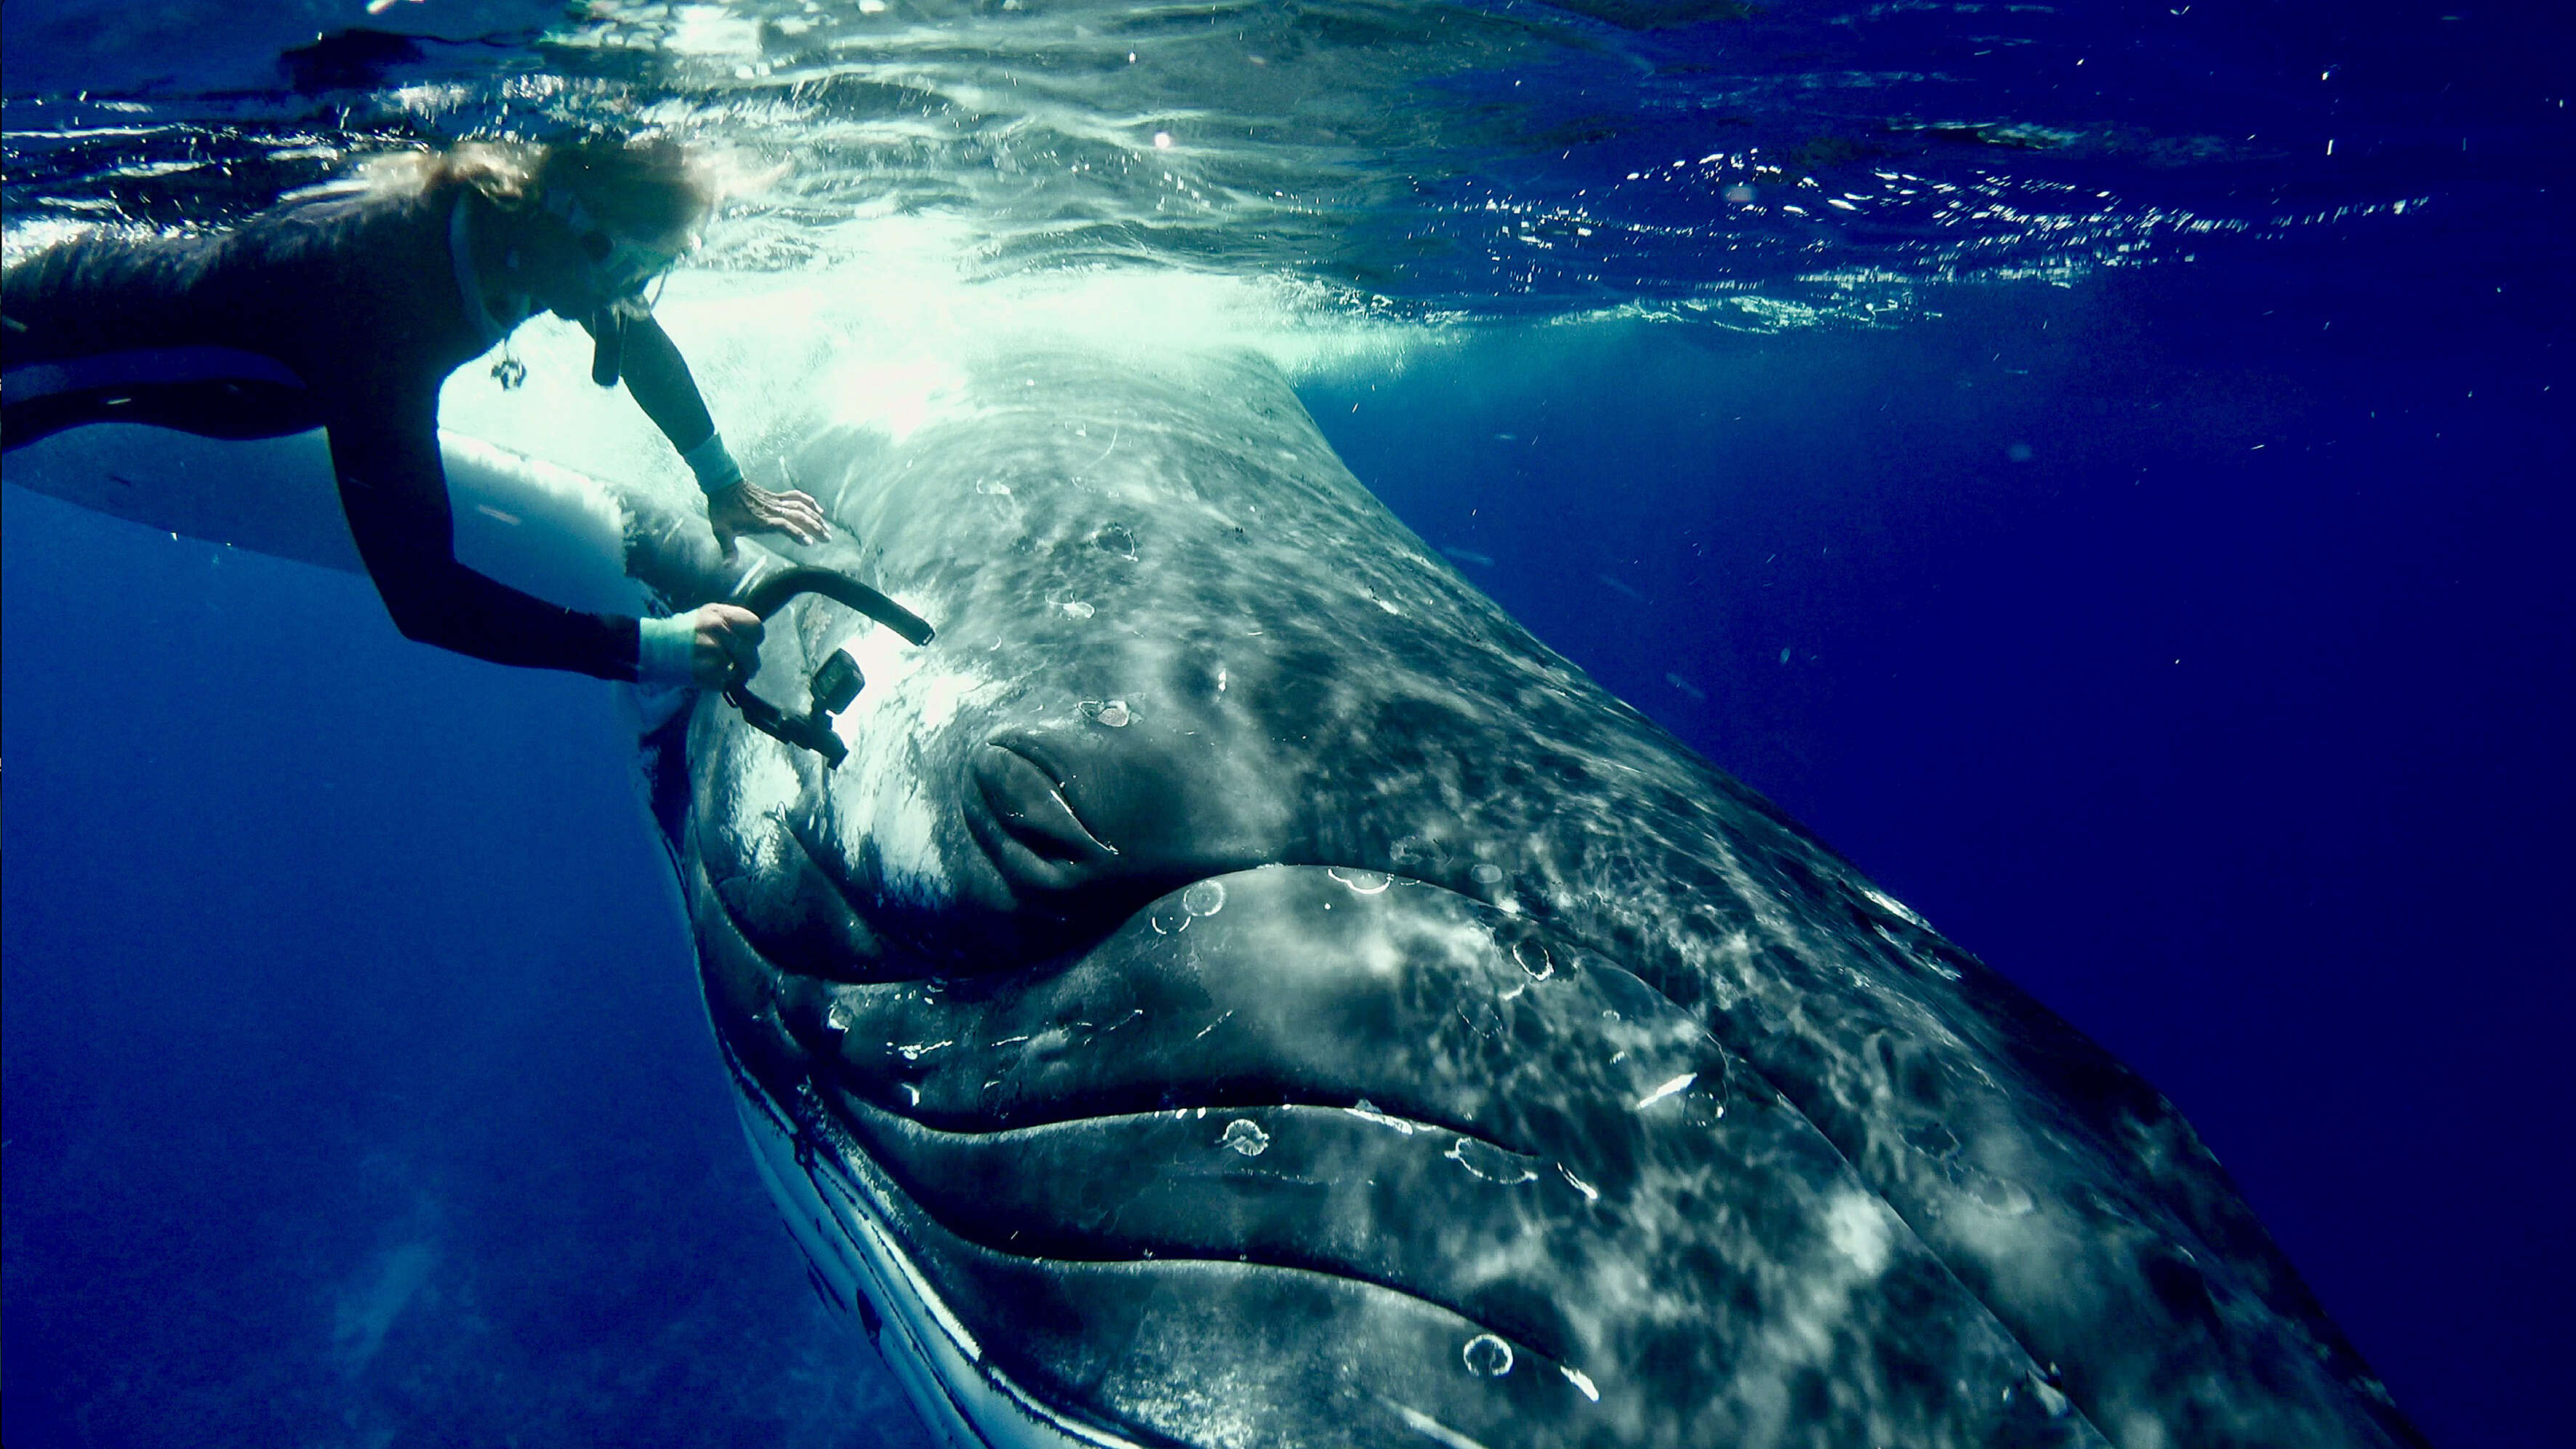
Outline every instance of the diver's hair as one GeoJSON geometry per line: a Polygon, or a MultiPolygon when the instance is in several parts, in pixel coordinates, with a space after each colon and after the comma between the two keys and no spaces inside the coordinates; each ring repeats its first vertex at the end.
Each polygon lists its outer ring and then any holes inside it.
{"type": "Polygon", "coordinates": [[[377,156],[363,160],[353,174],[373,191],[416,193],[451,184],[470,186],[503,210],[515,211],[527,204],[537,191],[541,149],[521,142],[460,141],[441,151],[410,151],[377,156]]]}
{"type": "Polygon", "coordinates": [[[699,226],[720,199],[720,187],[708,162],[696,152],[665,134],[651,133],[633,138],[589,137],[542,147],[536,163],[535,178],[539,192],[567,189],[605,226],[645,234],[661,234],[699,226]]]}
{"type": "Polygon", "coordinates": [[[589,135],[554,143],[460,141],[440,151],[407,152],[369,158],[355,174],[372,189],[414,193],[445,185],[470,186],[503,211],[521,211],[552,189],[569,190],[599,222],[620,230],[657,234],[698,226],[721,198],[723,186],[712,164],[667,134],[650,133],[639,136],[589,135]]]}

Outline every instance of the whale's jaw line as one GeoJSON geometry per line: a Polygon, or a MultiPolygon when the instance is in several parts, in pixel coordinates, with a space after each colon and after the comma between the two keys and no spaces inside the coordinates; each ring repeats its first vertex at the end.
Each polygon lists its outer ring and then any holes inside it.
{"type": "Polygon", "coordinates": [[[737,1108],[758,1171],[832,1308],[867,1318],[878,1348],[922,1421],[946,1449],[1144,1449],[1136,1441],[1052,1410],[984,1356],[981,1346],[895,1240],[891,1222],[851,1163],[813,1148],[812,1139],[725,1050],[737,1091],[737,1108]]]}

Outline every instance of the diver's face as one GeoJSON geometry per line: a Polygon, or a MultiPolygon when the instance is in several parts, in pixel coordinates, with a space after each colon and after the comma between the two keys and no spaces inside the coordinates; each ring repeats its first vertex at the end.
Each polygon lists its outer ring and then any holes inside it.
{"type": "Polygon", "coordinates": [[[658,229],[624,226],[603,221],[579,194],[566,192],[547,198],[539,248],[549,255],[544,269],[553,278],[546,288],[559,299],[548,304],[568,317],[636,298],[651,281],[667,272],[683,255],[696,248],[703,213],[679,225],[658,229]]]}

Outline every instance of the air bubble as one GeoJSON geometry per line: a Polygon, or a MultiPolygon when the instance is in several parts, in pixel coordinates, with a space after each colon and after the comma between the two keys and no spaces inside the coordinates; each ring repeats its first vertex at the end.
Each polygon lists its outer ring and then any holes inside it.
{"type": "Polygon", "coordinates": [[[1071,618],[1079,620],[1088,619],[1094,616],[1095,611],[1091,603],[1080,601],[1068,601],[1059,605],[1063,612],[1071,618]]]}
{"type": "Polygon", "coordinates": [[[1512,1370],[1514,1355],[1509,1344],[1493,1334],[1480,1334],[1468,1341],[1461,1353],[1470,1374],[1483,1378],[1497,1378],[1507,1375],[1512,1370]]]}
{"type": "Polygon", "coordinates": [[[1116,728],[1124,727],[1132,722],[1133,715],[1125,700],[1114,699],[1105,701],[1083,701],[1079,708],[1085,716],[1107,727],[1116,728]]]}
{"type": "Polygon", "coordinates": [[[1220,1140],[1220,1145],[1247,1157],[1261,1156],[1270,1143],[1270,1135],[1256,1123],[1248,1119],[1235,1119],[1228,1124],[1220,1140]]]}
{"type": "Polygon", "coordinates": [[[1328,868],[1328,875],[1360,895],[1374,895],[1386,891],[1391,883],[1391,877],[1383,872],[1337,866],[1328,868]]]}
{"type": "Polygon", "coordinates": [[[1478,863],[1471,868],[1469,875],[1476,883],[1490,886],[1502,881],[1505,873],[1501,868],[1490,863],[1478,863]]]}
{"type": "Polygon", "coordinates": [[[1191,885],[1182,892],[1180,904],[1189,916],[1200,917],[1213,916],[1223,909],[1227,894],[1225,886],[1218,880],[1202,880],[1191,885]]]}

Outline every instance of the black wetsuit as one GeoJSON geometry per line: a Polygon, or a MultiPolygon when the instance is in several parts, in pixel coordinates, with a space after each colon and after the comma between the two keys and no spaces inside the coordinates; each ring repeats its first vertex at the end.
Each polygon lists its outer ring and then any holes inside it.
{"type": "MultiPolygon", "coordinates": [[[[634,618],[569,611],[476,574],[455,561],[449,498],[436,435],[439,387],[450,372],[486,351],[494,337],[461,292],[450,232],[461,195],[478,222],[492,214],[488,202],[451,183],[408,194],[349,192],[286,202],[230,232],[147,240],[102,234],[71,240],[9,267],[0,286],[0,363],[10,371],[0,443],[11,449],[68,426],[107,420],[157,424],[224,439],[327,429],[341,497],[356,545],[396,625],[406,637],[505,664],[557,668],[622,680],[636,677],[639,626],[634,618]]],[[[626,326],[623,378],[647,413],[683,452],[711,437],[714,427],[683,359],[656,323],[639,314],[626,326]]]]}

